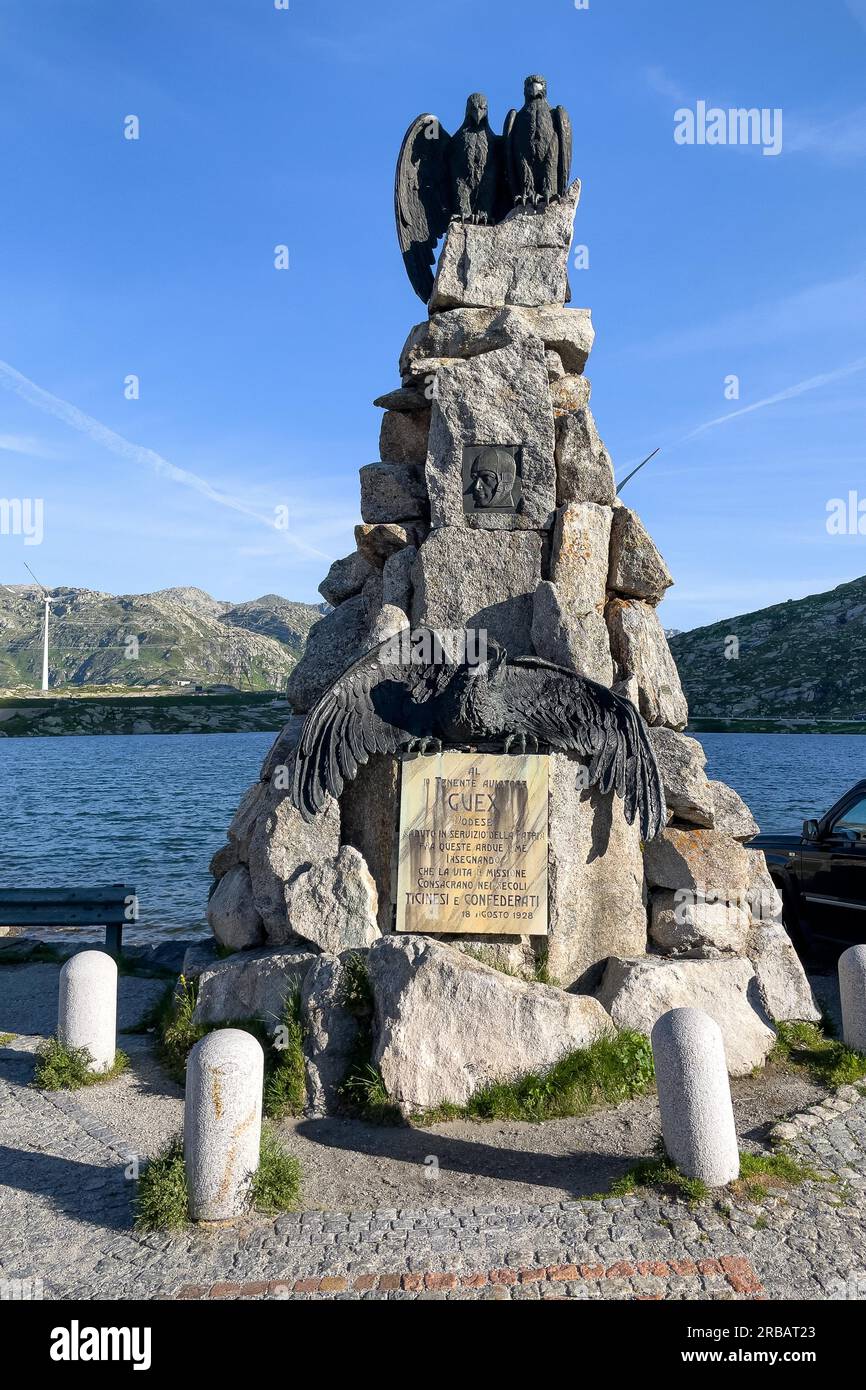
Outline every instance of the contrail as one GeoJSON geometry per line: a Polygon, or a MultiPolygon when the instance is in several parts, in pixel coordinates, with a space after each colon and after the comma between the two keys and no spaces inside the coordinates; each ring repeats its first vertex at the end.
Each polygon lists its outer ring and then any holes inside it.
{"type": "MultiPolygon", "coordinates": [[[[259,511],[240,499],[215,488],[201,476],[173,464],[155,451],[132,443],[119,434],[71,404],[39,387],[6,362],[0,360],[0,383],[40,410],[57,418],[115,454],[138,465],[151,468],[159,475],[199,493],[211,501],[247,516],[273,530],[278,529],[273,518],[259,511]]],[[[305,554],[326,560],[330,558],[323,552],[305,543],[288,531],[282,531],[288,542],[305,554]]]]}
{"type": "Polygon", "coordinates": [[[722,416],[713,419],[702,424],[682,438],[679,443],[687,442],[706,431],[742,416],[796,397],[866,369],[866,357],[862,357],[844,367],[806,379],[789,387],[782,391],[722,416]]]}

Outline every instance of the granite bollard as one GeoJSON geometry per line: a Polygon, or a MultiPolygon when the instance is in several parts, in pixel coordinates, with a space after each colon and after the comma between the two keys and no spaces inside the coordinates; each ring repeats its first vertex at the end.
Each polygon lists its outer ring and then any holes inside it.
{"type": "Polygon", "coordinates": [[[192,1220],[211,1222],[229,1221],[242,1214],[247,1204],[250,1182],[259,1164],[264,1058],[262,1047],[250,1033],[239,1029],[226,1028],[213,1031],[192,1048],[187,1063],[184,1120],[184,1152],[189,1210],[192,1220]]]}
{"type": "Polygon", "coordinates": [[[108,1071],[114,1065],[116,1048],[117,987],[118,974],[115,960],[104,951],[94,949],[75,953],[60,970],[57,1036],[60,1042],[70,1049],[85,1048],[91,1059],[90,1070],[95,1073],[108,1071]]]}
{"type": "Polygon", "coordinates": [[[866,945],[860,944],[846,949],[839,958],[838,971],[843,1028],[843,1037],[845,1045],[855,1051],[866,1053],[866,945]]]}
{"type": "Polygon", "coordinates": [[[663,1138],[668,1155],[681,1172],[712,1187],[723,1186],[739,1175],[739,1155],[722,1034],[716,1022],[702,1010],[694,1008],[675,1008],[662,1015],[652,1029],[651,1040],[655,1065],[663,1138]]]}

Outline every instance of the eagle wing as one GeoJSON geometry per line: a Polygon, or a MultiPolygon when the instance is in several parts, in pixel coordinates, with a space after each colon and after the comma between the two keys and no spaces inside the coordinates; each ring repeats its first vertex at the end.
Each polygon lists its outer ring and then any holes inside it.
{"type": "Polygon", "coordinates": [[[558,193],[563,196],[568,191],[572,157],[572,128],[570,118],[566,109],[562,105],[555,107],[552,113],[554,126],[559,138],[558,193]]]}
{"type": "Polygon", "coordinates": [[[513,200],[520,191],[520,186],[517,171],[513,132],[514,125],[517,115],[517,110],[513,107],[507,114],[504,122],[502,139],[504,155],[505,184],[510,192],[509,207],[513,204],[513,200]]]}
{"type": "Polygon", "coordinates": [[[395,174],[395,217],[399,243],[410,282],[421,299],[427,304],[432,293],[434,279],[432,271],[436,243],[446,230],[452,212],[447,177],[447,150],[451,137],[434,115],[422,114],[410,125],[402,143],[395,174]]]}
{"type": "Polygon", "coordinates": [[[642,837],[647,841],[659,833],[666,824],[666,807],[660,774],[643,719],[631,702],[613,693],[610,689],[567,669],[530,657],[510,659],[505,669],[504,694],[508,727],[534,736],[553,749],[578,753],[587,759],[589,785],[597,785],[603,793],[614,791],[623,799],[626,819],[630,825],[639,814],[642,837]]]}
{"type": "MultiPolygon", "coordinates": [[[[360,764],[366,764],[372,754],[394,754],[429,732],[423,707],[446,686],[456,667],[443,658],[434,665],[407,658],[399,637],[388,639],[353,662],[320,697],[307,716],[295,755],[292,802],[307,822],[322,809],[329,794],[338,798],[346,782],[355,779],[360,764]]],[[[418,629],[414,638],[423,639],[425,629],[418,629]]]]}

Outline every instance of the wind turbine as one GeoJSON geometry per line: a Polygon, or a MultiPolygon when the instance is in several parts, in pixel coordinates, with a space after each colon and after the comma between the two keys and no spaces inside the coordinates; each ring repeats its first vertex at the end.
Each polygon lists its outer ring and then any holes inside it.
{"type": "Polygon", "coordinates": [[[43,645],[42,680],[41,687],[43,692],[48,691],[49,687],[48,643],[49,639],[49,608],[52,600],[48,592],[37,578],[30,567],[24,562],[26,568],[44,594],[44,612],[43,645]]]}

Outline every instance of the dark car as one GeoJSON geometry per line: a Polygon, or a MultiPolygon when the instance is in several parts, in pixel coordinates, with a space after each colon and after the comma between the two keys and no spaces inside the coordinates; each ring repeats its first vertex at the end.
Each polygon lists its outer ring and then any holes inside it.
{"type": "Polygon", "coordinates": [[[785,925],[799,948],[815,947],[821,941],[831,941],[843,945],[866,942],[866,779],[853,786],[820,820],[805,820],[800,834],[759,834],[748,844],[765,852],[770,875],[783,896],[785,925]]]}

